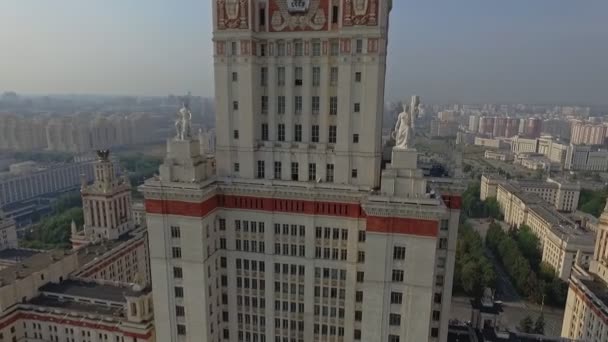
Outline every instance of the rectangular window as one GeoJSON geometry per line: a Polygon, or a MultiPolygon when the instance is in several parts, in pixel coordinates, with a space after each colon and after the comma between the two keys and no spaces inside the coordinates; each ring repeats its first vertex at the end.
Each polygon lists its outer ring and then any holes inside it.
{"type": "Polygon", "coordinates": [[[389,325],[395,326],[399,326],[401,321],[401,315],[392,313],[389,316],[389,325]]]}
{"type": "Polygon", "coordinates": [[[333,86],[337,86],[338,82],[338,67],[331,67],[330,70],[330,85],[333,86]]]}
{"type": "Polygon", "coordinates": [[[262,96],[261,97],[261,114],[267,114],[268,112],[268,96],[264,96],[266,95],[262,96]]]}
{"type": "Polygon", "coordinates": [[[316,179],[316,164],[314,163],[309,163],[308,178],[309,181],[315,181],[316,179]]]}
{"type": "Polygon", "coordinates": [[[181,258],[181,248],[179,247],[172,247],[172,257],[177,259],[181,258]]]}
{"type": "Polygon", "coordinates": [[[302,114],[303,102],[302,96],[295,96],[294,99],[294,110],[295,114],[302,114]]]}
{"type": "Polygon", "coordinates": [[[186,335],[186,326],[182,324],[178,324],[177,327],[177,334],[180,335],[186,335]]]}
{"type": "Polygon", "coordinates": [[[399,292],[391,292],[391,304],[402,304],[403,300],[403,294],[399,292]]]}
{"type": "Polygon", "coordinates": [[[333,56],[338,56],[339,54],[339,41],[335,40],[332,40],[330,44],[330,55],[333,56]]]}
{"type": "Polygon", "coordinates": [[[233,101],[233,110],[235,110],[235,111],[239,109],[239,105],[238,101],[233,101]]]}
{"type": "Polygon", "coordinates": [[[402,270],[393,270],[392,273],[392,281],[395,282],[403,282],[404,278],[404,271],[402,270]]]}
{"type": "Polygon", "coordinates": [[[185,310],[183,306],[176,306],[175,309],[176,315],[177,317],[181,317],[185,316],[185,310]]]}
{"type": "Polygon", "coordinates": [[[233,138],[237,140],[239,139],[239,132],[238,130],[234,130],[233,133],[233,138]]]}
{"type": "Polygon", "coordinates": [[[285,43],[281,41],[277,43],[277,55],[280,57],[285,56],[285,43]]]}
{"type": "Polygon", "coordinates": [[[264,179],[265,177],[265,161],[261,160],[258,160],[257,163],[257,178],[260,179],[264,179]]]}
{"type": "Polygon", "coordinates": [[[183,272],[181,267],[173,267],[173,274],[174,278],[178,279],[182,279],[183,277],[183,272]]]}
{"type": "Polygon", "coordinates": [[[285,96],[278,96],[277,103],[277,113],[280,114],[285,114],[286,105],[286,101],[285,96]]]}
{"type": "Polygon", "coordinates": [[[296,162],[292,162],[291,165],[291,180],[294,181],[298,181],[299,179],[299,164],[296,162]]]}
{"type": "Polygon", "coordinates": [[[404,260],[405,258],[406,248],[401,246],[395,246],[394,249],[393,258],[396,260],[404,260]]]}
{"type": "MultiPolygon", "coordinates": [[[[267,45],[265,44],[260,44],[259,47],[259,56],[261,57],[265,57],[266,55],[267,45]]],[[[265,15],[265,13],[263,10],[260,12],[260,16],[265,15]]],[[[261,19],[261,25],[263,25],[264,20],[263,22],[261,19]]]]}
{"type": "Polygon", "coordinates": [[[444,231],[447,231],[449,228],[449,221],[447,220],[441,220],[440,229],[444,231]]]}
{"type": "Polygon", "coordinates": [[[359,329],[355,329],[354,332],[354,339],[357,340],[361,340],[361,330],[359,329]]]}
{"type": "Polygon", "coordinates": [[[360,72],[356,72],[355,75],[355,82],[360,83],[362,78],[362,73],[360,72]]]}
{"type": "Polygon", "coordinates": [[[260,72],[260,85],[265,87],[268,83],[268,68],[266,67],[261,67],[260,72]]]}
{"type": "Polygon", "coordinates": [[[353,143],[357,144],[358,142],[359,144],[359,134],[353,134],[353,143]]]}
{"type": "Polygon", "coordinates": [[[358,242],[365,242],[366,240],[366,231],[362,230],[358,232],[358,242]]]}
{"type": "Polygon", "coordinates": [[[294,43],[294,52],[295,56],[303,56],[303,42],[300,40],[296,40],[294,43]]]}
{"type": "Polygon", "coordinates": [[[302,140],[302,125],[300,124],[296,124],[294,127],[294,141],[299,142],[303,141],[302,140]]]}
{"type": "Polygon", "coordinates": [[[326,169],[326,181],[329,182],[334,182],[334,164],[327,164],[326,169]]]}
{"type": "Polygon", "coordinates": [[[356,42],[356,52],[357,54],[361,54],[363,51],[363,40],[361,39],[357,39],[356,42]]]}
{"type": "Polygon", "coordinates": [[[282,177],[282,166],[281,162],[274,162],[274,179],[281,179],[282,177]]]}
{"type": "Polygon", "coordinates": [[[358,258],[357,262],[360,263],[364,263],[365,261],[365,252],[363,251],[358,251],[358,258]]]}
{"type": "Polygon", "coordinates": [[[314,125],[312,126],[311,135],[311,141],[314,143],[318,143],[319,141],[319,125],[314,125]]]}
{"type": "Polygon", "coordinates": [[[440,311],[434,310],[432,314],[433,320],[435,321],[439,321],[440,319],[440,311]]]}
{"type": "Polygon", "coordinates": [[[319,114],[320,110],[320,97],[318,96],[312,96],[312,114],[319,114]]]}
{"type": "Polygon", "coordinates": [[[358,170],[356,169],[352,169],[351,172],[351,176],[354,180],[355,179],[358,177],[358,170]]]}
{"type": "Polygon", "coordinates": [[[285,84],[285,67],[278,67],[277,70],[277,85],[280,86],[284,86],[285,84]]]}
{"type": "Polygon", "coordinates": [[[438,337],[439,329],[437,328],[432,328],[431,331],[431,337],[438,337]]]}
{"type": "Polygon", "coordinates": [[[174,290],[176,299],[177,298],[183,298],[184,294],[183,289],[183,287],[175,287],[174,290]]]}
{"type": "Polygon", "coordinates": [[[389,337],[388,342],[400,342],[400,337],[397,335],[389,335],[389,337]]]}
{"type": "Polygon", "coordinates": [[[312,56],[315,57],[319,57],[321,54],[321,42],[318,40],[313,40],[312,43],[312,56]]]}
{"type": "Polygon", "coordinates": [[[358,271],[356,275],[356,281],[360,283],[363,282],[364,282],[364,272],[360,271],[358,271]]]}
{"type": "Polygon", "coordinates": [[[447,238],[440,238],[439,241],[439,249],[447,249],[448,245],[448,241],[447,238]]]}
{"type": "Polygon", "coordinates": [[[285,141],[285,125],[283,124],[278,124],[278,141],[285,141]]]}
{"type": "Polygon", "coordinates": [[[329,128],[329,132],[328,141],[330,144],[338,142],[337,141],[337,126],[333,125],[330,125],[329,128]]]}
{"type": "Polygon", "coordinates": [[[439,304],[441,304],[442,300],[442,294],[440,293],[435,293],[434,296],[434,303],[439,304]]]}
{"type": "Polygon", "coordinates": [[[330,115],[337,115],[338,111],[338,100],[337,96],[331,96],[330,99],[330,115]]]}
{"type": "Polygon", "coordinates": [[[302,67],[296,67],[294,73],[295,82],[295,86],[302,86],[303,84],[303,71],[302,67]]]}
{"type": "Polygon", "coordinates": [[[234,163],[233,168],[235,173],[238,173],[240,170],[240,164],[238,163],[234,163]]]}
{"type": "Polygon", "coordinates": [[[266,141],[269,139],[269,132],[268,125],[267,123],[263,123],[261,126],[261,140],[266,141]]]}
{"type": "Polygon", "coordinates": [[[358,304],[359,303],[363,302],[363,292],[361,291],[356,291],[355,300],[358,304]]]}
{"type": "Polygon", "coordinates": [[[314,66],[312,69],[312,83],[314,87],[316,87],[320,86],[321,72],[321,68],[317,66],[314,66]]]}
{"type": "Polygon", "coordinates": [[[359,113],[360,111],[360,103],[354,103],[354,111],[355,113],[359,113]]]}
{"type": "Polygon", "coordinates": [[[237,54],[237,42],[231,42],[231,54],[232,56],[236,56],[237,54]]]}
{"type": "Polygon", "coordinates": [[[237,82],[238,80],[238,73],[236,72],[232,72],[232,80],[233,82],[237,82]]]}
{"type": "Polygon", "coordinates": [[[179,238],[181,237],[181,233],[180,228],[179,226],[171,226],[171,237],[174,238],[179,238]]]}

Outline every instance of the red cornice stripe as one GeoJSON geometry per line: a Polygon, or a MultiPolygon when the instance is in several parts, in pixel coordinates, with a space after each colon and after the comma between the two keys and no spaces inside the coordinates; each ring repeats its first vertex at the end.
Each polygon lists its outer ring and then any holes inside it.
{"type": "Polygon", "coordinates": [[[392,234],[401,234],[434,237],[438,236],[438,221],[407,218],[377,217],[368,217],[366,231],[392,234]]]}
{"type": "MultiPolygon", "coordinates": [[[[438,221],[432,220],[401,218],[367,217],[359,203],[344,203],[281,199],[225,195],[218,195],[200,203],[176,201],[167,201],[146,199],[145,204],[147,213],[154,214],[175,215],[195,217],[204,217],[218,208],[236,209],[299,214],[308,215],[333,216],[367,220],[367,230],[382,233],[415,235],[436,237],[438,233],[438,221]]],[[[460,197],[454,195],[454,199],[450,199],[450,203],[459,204],[460,197]]]]}

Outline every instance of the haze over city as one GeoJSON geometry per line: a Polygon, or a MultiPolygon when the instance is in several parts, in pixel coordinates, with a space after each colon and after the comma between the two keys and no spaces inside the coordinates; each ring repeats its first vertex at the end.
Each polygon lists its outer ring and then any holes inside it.
{"type": "MultiPolygon", "coordinates": [[[[424,94],[425,101],[437,103],[510,103],[606,105],[605,90],[608,86],[608,21],[604,20],[608,9],[608,2],[598,0],[586,1],[544,0],[486,1],[482,0],[448,1],[399,0],[393,2],[390,26],[386,100],[401,100],[408,94],[424,94]]],[[[2,59],[0,63],[0,91],[12,90],[26,94],[54,94],[73,93],[131,95],[160,95],[191,92],[196,95],[211,97],[213,93],[213,67],[211,49],[211,10],[208,1],[186,0],[177,2],[161,0],[127,2],[116,0],[90,2],[64,0],[60,1],[1,1],[0,6],[0,41],[2,45],[2,59]]]]}

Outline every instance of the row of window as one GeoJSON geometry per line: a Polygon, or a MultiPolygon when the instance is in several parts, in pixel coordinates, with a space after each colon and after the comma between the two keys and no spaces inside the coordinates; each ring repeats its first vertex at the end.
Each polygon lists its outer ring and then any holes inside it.
{"type": "Polygon", "coordinates": [[[304,257],[305,255],[305,247],[304,245],[292,244],[285,244],[275,243],[275,249],[274,253],[277,255],[292,256],[304,257]]]}
{"type": "MultiPolygon", "coordinates": [[[[337,126],[331,124],[328,129],[328,143],[337,143],[337,126]]],[[[286,142],[286,137],[285,124],[277,124],[277,141],[282,142],[286,142]]],[[[293,141],[298,142],[302,142],[302,125],[297,123],[294,127],[294,134],[293,141]]],[[[311,142],[318,143],[320,138],[319,135],[319,125],[311,125],[311,142]]],[[[269,141],[269,129],[267,123],[263,123],[261,126],[261,141],[269,141]]],[[[234,139],[239,139],[239,131],[234,129],[233,135],[234,139]]],[[[353,137],[353,141],[359,141],[359,135],[354,133],[353,137]]]]}
{"type": "Polygon", "coordinates": [[[315,247],[315,258],[319,259],[336,260],[347,260],[347,249],[331,248],[327,248],[315,247]]]}
{"type": "Polygon", "coordinates": [[[305,235],[305,226],[303,225],[296,225],[282,224],[275,223],[274,226],[274,232],[275,236],[281,235],[286,236],[290,235],[295,237],[296,236],[304,237],[305,235]]]}
{"type": "MultiPolygon", "coordinates": [[[[266,175],[265,164],[265,160],[258,160],[257,163],[256,178],[260,179],[264,179],[266,175]]],[[[317,180],[317,163],[309,163],[308,168],[308,180],[313,181],[317,180]]],[[[291,162],[291,181],[299,181],[299,162],[291,162]]],[[[326,182],[334,182],[334,164],[326,164],[326,182]]],[[[274,179],[282,179],[282,162],[274,162],[274,179]]],[[[351,177],[355,180],[358,176],[358,169],[351,169],[351,177]]],[[[240,172],[240,163],[234,163],[234,172],[240,172]]]]}
{"type": "MultiPolygon", "coordinates": [[[[282,40],[269,44],[265,42],[259,43],[254,52],[255,56],[264,57],[270,56],[279,57],[283,57],[287,56],[287,44],[293,44],[293,56],[298,57],[303,57],[305,53],[304,46],[304,41],[300,39],[296,39],[292,43],[288,43],[282,40]],[[276,50],[274,47],[276,44],[276,50]]],[[[322,52],[321,48],[322,44],[320,39],[314,39],[310,41],[311,47],[311,57],[320,57],[322,52]]],[[[329,40],[330,56],[338,56],[340,53],[340,44],[338,39],[329,40]]],[[[267,22],[266,9],[261,8],[258,14],[258,22],[260,26],[266,26],[267,22]]],[[[354,52],[361,55],[364,51],[364,39],[358,38],[360,39],[355,39],[355,45],[354,52]]],[[[338,6],[332,6],[331,19],[332,24],[338,24],[339,20],[339,10],[338,6]]],[[[233,40],[230,45],[230,50],[231,56],[238,56],[237,42],[233,40]]]]}
{"type": "Polygon", "coordinates": [[[279,311],[295,313],[304,313],[304,303],[300,303],[285,301],[275,300],[275,311],[279,311]]]}
{"type": "Polygon", "coordinates": [[[342,300],[346,299],[345,298],[345,289],[341,288],[339,289],[335,287],[325,287],[315,286],[314,291],[314,296],[316,297],[329,298],[338,298],[342,300]]]}
{"type": "Polygon", "coordinates": [[[338,308],[325,306],[315,305],[314,308],[314,314],[317,316],[330,317],[334,318],[335,317],[342,319],[344,318],[345,312],[344,308],[338,308]]]}
{"type": "Polygon", "coordinates": [[[250,232],[253,233],[264,233],[265,231],[265,226],[264,222],[260,222],[243,220],[243,221],[239,220],[235,220],[235,230],[236,232],[240,232],[241,230],[246,233],[250,232]]]}
{"type": "MultiPolygon", "coordinates": [[[[277,114],[281,115],[286,114],[286,97],[283,95],[279,95],[276,102],[277,114]]],[[[338,115],[338,96],[329,96],[329,115],[338,115]]],[[[293,112],[298,115],[303,113],[303,97],[297,94],[294,98],[294,102],[293,112]]],[[[320,96],[311,96],[311,112],[314,116],[320,113],[320,96]]],[[[268,114],[269,108],[269,96],[263,95],[260,102],[260,111],[262,115],[268,114]]],[[[353,113],[361,113],[361,104],[357,102],[353,104],[353,113]]],[[[239,102],[235,100],[233,103],[233,111],[239,111],[239,102]]]]}
{"type": "Polygon", "coordinates": [[[238,251],[250,252],[255,253],[265,253],[265,245],[264,241],[248,240],[235,239],[235,249],[238,251]]]}

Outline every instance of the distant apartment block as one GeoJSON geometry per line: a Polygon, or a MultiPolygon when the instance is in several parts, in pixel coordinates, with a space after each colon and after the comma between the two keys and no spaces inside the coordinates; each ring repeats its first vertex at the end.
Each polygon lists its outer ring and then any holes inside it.
{"type": "Polygon", "coordinates": [[[602,145],[606,142],[606,138],[608,135],[608,127],[606,124],[577,121],[572,124],[571,142],[572,144],[589,145],[602,145]]]}

